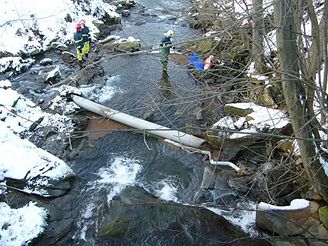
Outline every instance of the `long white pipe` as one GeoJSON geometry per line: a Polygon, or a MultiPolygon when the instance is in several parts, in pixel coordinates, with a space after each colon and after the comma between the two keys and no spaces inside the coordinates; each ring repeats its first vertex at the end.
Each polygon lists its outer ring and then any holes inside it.
{"type": "Polygon", "coordinates": [[[189,146],[197,148],[207,141],[205,140],[186,133],[168,128],[136,117],[117,111],[105,106],[96,103],[89,100],[76,95],[71,95],[73,101],[79,106],[93,112],[109,118],[113,120],[134,128],[144,130],[154,135],[159,136],[163,138],[172,140],[183,145],[189,146]]]}

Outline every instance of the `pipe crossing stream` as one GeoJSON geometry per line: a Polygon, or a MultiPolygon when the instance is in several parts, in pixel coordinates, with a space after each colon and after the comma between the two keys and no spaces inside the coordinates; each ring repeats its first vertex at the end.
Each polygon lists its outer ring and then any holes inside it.
{"type": "Polygon", "coordinates": [[[144,130],[149,133],[156,136],[171,140],[182,145],[198,148],[207,141],[206,140],[183,132],[165,127],[142,119],[123,113],[105,106],[101,105],[77,95],[71,95],[72,100],[79,106],[97,114],[101,115],[110,119],[131,127],[141,130],[144,130]]]}

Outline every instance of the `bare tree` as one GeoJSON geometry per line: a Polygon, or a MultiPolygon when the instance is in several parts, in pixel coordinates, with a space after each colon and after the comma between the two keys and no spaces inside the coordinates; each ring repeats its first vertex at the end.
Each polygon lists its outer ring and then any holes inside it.
{"type": "Polygon", "coordinates": [[[306,93],[303,83],[300,77],[299,68],[299,55],[297,44],[297,40],[294,11],[295,3],[290,0],[286,0],[282,1],[277,1],[275,7],[277,27],[277,40],[278,52],[282,77],[283,90],[287,106],[295,136],[299,138],[297,141],[299,146],[304,167],[307,173],[310,182],[324,199],[326,201],[328,201],[328,179],[324,171],[322,166],[317,157],[316,149],[319,148],[314,141],[309,141],[304,139],[314,139],[318,134],[317,130],[313,125],[311,119],[315,118],[313,111],[312,105],[307,102],[309,100],[313,100],[312,93],[306,93]]]}
{"type": "Polygon", "coordinates": [[[253,5],[252,26],[252,54],[255,64],[255,69],[259,72],[263,72],[265,67],[264,62],[263,47],[264,33],[263,6],[263,0],[252,0],[253,5]]]}

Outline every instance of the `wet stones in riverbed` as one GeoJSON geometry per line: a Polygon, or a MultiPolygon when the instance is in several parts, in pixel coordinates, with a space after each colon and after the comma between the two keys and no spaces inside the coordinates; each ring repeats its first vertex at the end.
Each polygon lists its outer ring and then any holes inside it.
{"type": "Polygon", "coordinates": [[[103,77],[104,75],[104,70],[102,66],[98,65],[90,65],[88,66],[87,66],[80,71],[79,72],[75,80],[76,84],[79,85],[85,84],[89,84],[92,82],[94,78],[99,77],[103,77]]]}

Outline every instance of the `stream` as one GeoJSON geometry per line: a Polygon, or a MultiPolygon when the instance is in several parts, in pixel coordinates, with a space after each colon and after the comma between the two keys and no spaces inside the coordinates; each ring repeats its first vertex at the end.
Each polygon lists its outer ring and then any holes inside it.
{"type": "MultiPolygon", "coordinates": [[[[205,204],[195,203],[195,197],[202,183],[204,169],[203,154],[191,154],[168,144],[161,140],[147,137],[140,133],[136,134],[131,131],[111,131],[104,128],[101,137],[89,140],[89,145],[80,152],[78,157],[68,163],[79,178],[75,181],[71,192],[63,197],[50,201],[48,205],[64,218],[60,220],[50,218],[51,226],[34,245],[47,245],[45,239],[55,245],[226,245],[246,245],[266,244],[247,234],[239,227],[232,224],[221,216],[207,209],[205,204]]],[[[202,98],[201,87],[188,72],[185,65],[178,64],[171,60],[168,67],[168,79],[163,80],[159,54],[145,54],[136,56],[120,56],[110,59],[105,59],[100,63],[104,70],[105,83],[99,95],[88,93],[88,88],[83,89],[87,97],[113,109],[138,117],[151,113],[153,122],[168,127],[185,131],[186,124],[191,124],[195,119],[195,109],[200,106],[202,98]]],[[[157,47],[164,33],[169,30],[176,32],[175,43],[199,37],[198,31],[190,28],[186,19],[191,5],[188,0],[137,0],[137,5],[131,11],[131,16],[122,19],[123,28],[111,33],[126,38],[130,36],[141,40],[142,49],[157,47]]],[[[102,53],[103,58],[109,58],[111,54],[102,53]]],[[[226,187],[222,187],[223,192],[227,192],[226,187]]],[[[237,215],[243,218],[243,213],[237,215]]]]}

